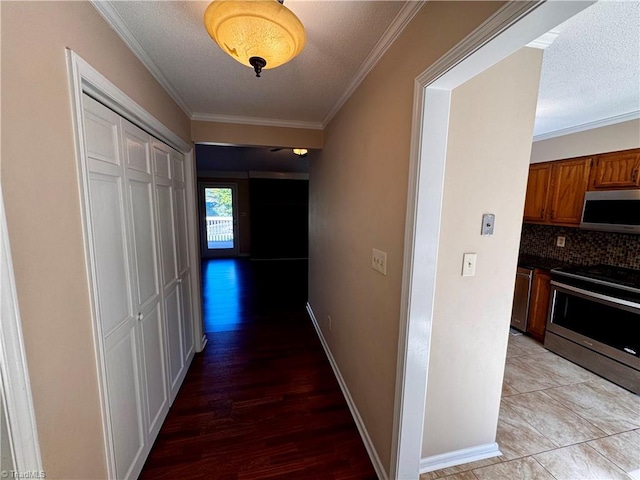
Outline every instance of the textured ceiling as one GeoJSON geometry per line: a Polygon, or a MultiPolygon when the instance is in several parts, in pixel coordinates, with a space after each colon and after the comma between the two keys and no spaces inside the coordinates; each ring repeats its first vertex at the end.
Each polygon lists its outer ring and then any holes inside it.
{"type": "Polygon", "coordinates": [[[284,4],[299,17],[306,29],[307,43],[302,53],[291,62],[278,68],[264,71],[261,78],[256,78],[252,70],[233,60],[213,42],[204,28],[203,17],[209,1],[116,1],[108,2],[149,58],[174,89],[174,96],[179,96],[186,110],[194,114],[209,114],[315,123],[319,128],[355,77],[360,66],[371,52],[406,2],[402,1],[288,1],[284,4]]]}
{"type": "MultiPolygon", "coordinates": [[[[300,18],[307,31],[307,45],[298,57],[284,66],[264,72],[261,78],[223,53],[207,34],[203,24],[203,14],[210,1],[95,1],[94,5],[192,118],[264,124],[282,124],[320,128],[328,121],[389,43],[421,5],[415,1],[345,1],[286,0],[285,4],[300,18]]],[[[566,133],[579,126],[596,126],[637,117],[640,109],[640,2],[602,0],[553,30],[561,32],[554,43],[545,50],[534,139],[566,133]]]]}
{"type": "Polygon", "coordinates": [[[600,1],[554,29],[560,32],[557,38],[544,52],[543,63],[534,135],[542,135],[609,119],[637,118],[640,111],[640,1],[600,1]]]}

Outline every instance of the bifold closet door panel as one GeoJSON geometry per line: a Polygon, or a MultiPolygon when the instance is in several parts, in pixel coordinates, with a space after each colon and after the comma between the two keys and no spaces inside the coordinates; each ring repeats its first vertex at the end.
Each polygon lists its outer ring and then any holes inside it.
{"type": "Polygon", "coordinates": [[[189,268],[188,242],[187,225],[186,196],[186,192],[184,180],[184,166],[183,157],[178,152],[171,150],[172,174],[172,183],[174,191],[175,213],[175,226],[176,236],[177,258],[178,274],[181,278],[189,268]]]}
{"type": "Polygon", "coordinates": [[[182,324],[181,319],[182,317],[180,295],[180,285],[175,285],[177,286],[166,293],[165,300],[165,307],[167,322],[167,331],[169,351],[169,368],[170,382],[172,395],[176,393],[184,366],[184,357],[182,353],[182,324]]]}
{"type": "Polygon", "coordinates": [[[169,394],[167,376],[167,369],[165,364],[164,331],[160,305],[156,304],[154,308],[146,314],[140,321],[140,331],[143,365],[145,391],[146,397],[145,408],[147,434],[148,434],[150,446],[159,431],[169,409],[169,394]]]}
{"type": "Polygon", "coordinates": [[[176,253],[175,224],[173,202],[173,187],[170,174],[170,156],[169,147],[155,141],[152,146],[152,151],[154,170],[158,219],[161,250],[162,282],[163,288],[168,288],[178,278],[177,273],[176,253]]]}
{"type": "MultiPolygon", "coordinates": [[[[105,364],[106,364],[111,433],[115,458],[116,474],[118,479],[131,478],[132,472],[140,472],[148,452],[142,407],[142,394],[138,372],[139,343],[134,335],[135,329],[130,325],[123,325],[111,334],[105,341],[105,364]]],[[[130,323],[136,322],[132,319],[130,323]]]]}
{"type": "Polygon", "coordinates": [[[125,190],[126,182],[121,140],[120,116],[88,97],[83,97],[88,199],[87,226],[90,232],[90,256],[97,318],[104,366],[109,437],[112,443],[117,478],[126,478],[139,472],[146,457],[146,440],[143,409],[143,396],[140,379],[140,343],[137,322],[132,302],[132,285],[131,252],[128,232],[130,228],[128,215],[129,207],[125,190]]]}
{"type": "Polygon", "coordinates": [[[154,211],[153,178],[151,167],[150,148],[151,136],[126,120],[122,119],[122,127],[130,208],[132,230],[133,256],[134,309],[137,313],[141,339],[142,377],[147,432],[150,445],[158,432],[169,408],[169,395],[165,349],[165,339],[162,316],[159,270],[158,244],[154,211]]]}
{"type": "Polygon", "coordinates": [[[188,251],[189,237],[187,228],[187,203],[186,194],[184,156],[172,149],[171,153],[172,183],[174,190],[174,204],[176,228],[177,263],[179,276],[181,285],[180,290],[180,299],[182,307],[182,328],[181,332],[183,343],[182,353],[185,364],[188,363],[189,358],[194,352],[195,344],[192,320],[190,267],[188,251]]]}
{"type": "Polygon", "coordinates": [[[188,245],[186,210],[186,192],[184,186],[178,185],[174,188],[176,219],[176,230],[178,270],[178,274],[182,276],[189,270],[188,245]]]}
{"type": "Polygon", "coordinates": [[[125,215],[122,197],[122,179],[102,174],[89,173],[91,224],[93,235],[93,256],[95,280],[100,294],[99,302],[97,306],[100,319],[101,333],[103,338],[123,323],[134,317],[130,298],[130,280],[128,260],[128,249],[125,234],[125,215]]]}
{"type": "Polygon", "coordinates": [[[153,214],[153,200],[151,183],[136,177],[128,179],[132,210],[131,208],[134,242],[134,279],[136,288],[135,297],[137,306],[141,308],[150,308],[160,300],[158,261],[153,214]]]}
{"type": "Polygon", "coordinates": [[[173,195],[171,186],[156,184],[157,206],[158,204],[159,233],[161,242],[162,256],[163,288],[167,288],[173,283],[177,281],[176,257],[173,216],[173,195]]]}
{"type": "Polygon", "coordinates": [[[145,432],[142,407],[143,402],[138,372],[139,351],[136,330],[136,320],[132,313],[128,291],[129,277],[127,265],[127,253],[124,237],[124,213],[122,207],[122,196],[121,179],[98,174],[90,173],[90,193],[92,228],[94,236],[95,278],[100,294],[98,305],[102,331],[109,417],[118,478],[127,478],[129,472],[138,467],[140,462],[144,462],[145,432]]]}
{"type": "Polygon", "coordinates": [[[93,263],[92,267],[100,300],[97,305],[102,338],[132,316],[130,271],[127,235],[126,205],[124,191],[124,173],[120,143],[120,117],[113,112],[89,97],[84,97],[84,124],[85,128],[89,199],[88,225],[91,230],[92,243],[91,258],[93,263]]]}
{"type": "Polygon", "coordinates": [[[190,272],[188,272],[182,277],[181,288],[181,292],[182,316],[183,320],[182,327],[183,351],[184,362],[186,363],[190,356],[195,353],[195,343],[192,319],[191,294],[192,296],[190,272]]]}
{"type": "Polygon", "coordinates": [[[167,342],[169,373],[169,379],[171,398],[177,393],[185,366],[183,351],[182,328],[182,309],[180,295],[180,284],[177,269],[176,234],[176,220],[174,204],[174,189],[171,174],[171,149],[167,146],[155,141],[152,145],[152,153],[156,194],[157,210],[161,251],[162,281],[167,342]]]}

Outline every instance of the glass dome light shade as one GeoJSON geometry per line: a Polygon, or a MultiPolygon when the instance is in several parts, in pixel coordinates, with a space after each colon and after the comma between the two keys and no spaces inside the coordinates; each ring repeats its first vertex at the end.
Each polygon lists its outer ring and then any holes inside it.
{"type": "Polygon", "coordinates": [[[291,60],[303,50],[307,39],[304,28],[297,16],[276,0],[215,0],[206,8],[204,20],[206,29],[214,41],[228,54],[242,64],[253,68],[248,59],[259,56],[267,62],[263,69],[275,68],[291,60]]]}

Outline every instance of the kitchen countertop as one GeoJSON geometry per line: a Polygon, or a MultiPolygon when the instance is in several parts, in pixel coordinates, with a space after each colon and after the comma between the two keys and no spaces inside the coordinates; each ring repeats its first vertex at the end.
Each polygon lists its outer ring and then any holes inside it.
{"type": "Polygon", "coordinates": [[[554,268],[571,265],[568,263],[561,260],[545,257],[541,257],[529,255],[520,255],[518,259],[518,266],[528,268],[536,268],[546,270],[550,270],[554,268]]]}

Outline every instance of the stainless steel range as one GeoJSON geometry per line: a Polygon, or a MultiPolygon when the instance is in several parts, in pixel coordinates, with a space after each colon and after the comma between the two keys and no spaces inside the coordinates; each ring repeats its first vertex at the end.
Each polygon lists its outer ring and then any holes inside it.
{"type": "Polygon", "coordinates": [[[552,270],[551,299],[544,345],[548,349],[614,382],[635,393],[640,395],[640,270],[627,269],[603,265],[583,267],[565,267],[552,270]]]}

